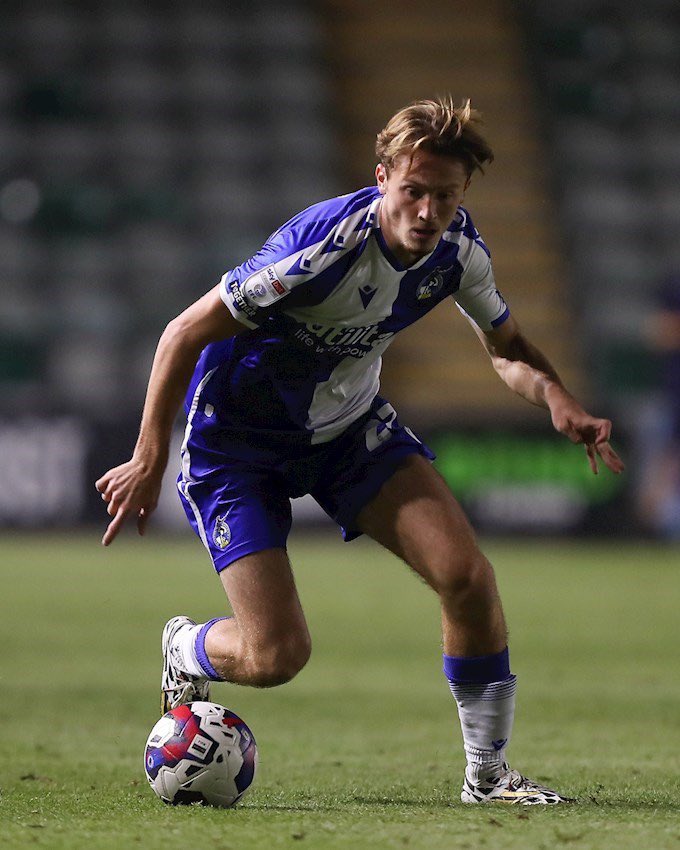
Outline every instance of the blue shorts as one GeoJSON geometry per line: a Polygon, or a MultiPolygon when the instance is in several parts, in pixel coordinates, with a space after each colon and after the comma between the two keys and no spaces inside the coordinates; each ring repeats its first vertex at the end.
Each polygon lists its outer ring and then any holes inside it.
{"type": "Polygon", "coordinates": [[[378,492],[383,483],[390,478],[406,456],[417,453],[433,461],[435,455],[407,428],[399,424],[394,409],[383,399],[377,396],[368,412],[333,441],[315,445],[274,434],[204,426],[191,430],[183,448],[182,471],[178,479],[178,490],[190,523],[210,553],[216,571],[220,571],[239,558],[268,548],[285,548],[292,521],[290,499],[310,493],[327,514],[341,527],[344,539],[350,541],[361,534],[356,522],[359,512],[378,492]]]}

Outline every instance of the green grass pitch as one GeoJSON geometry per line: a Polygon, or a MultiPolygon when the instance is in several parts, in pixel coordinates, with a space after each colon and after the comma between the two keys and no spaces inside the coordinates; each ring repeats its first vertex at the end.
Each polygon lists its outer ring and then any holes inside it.
{"type": "Polygon", "coordinates": [[[435,597],[402,564],[367,541],[345,545],[334,536],[290,539],[298,586],[315,642],[311,663],[292,683],[269,691],[218,685],[212,697],[243,716],[257,735],[261,770],[252,792],[232,811],[163,806],[152,794],[143,776],[142,747],[157,715],[161,628],[168,616],[185,612],[200,620],[223,612],[221,588],[199,543],[189,535],[169,539],[154,531],[142,541],[128,535],[103,551],[97,536],[5,536],[2,545],[2,613],[0,631],[3,719],[0,728],[0,845],[4,848],[202,848],[292,848],[374,850],[385,848],[649,848],[680,848],[680,671],[678,661],[680,609],[680,550],[668,547],[632,543],[492,542],[483,545],[495,566],[510,626],[513,668],[519,679],[517,720],[509,755],[514,766],[579,801],[556,809],[465,807],[458,802],[463,761],[455,708],[442,673],[435,597]]]}

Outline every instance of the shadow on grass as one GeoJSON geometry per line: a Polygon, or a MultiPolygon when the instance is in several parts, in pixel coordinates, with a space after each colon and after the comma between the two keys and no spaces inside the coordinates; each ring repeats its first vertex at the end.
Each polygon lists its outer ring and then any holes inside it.
{"type": "Polygon", "coordinates": [[[587,795],[576,799],[575,803],[579,808],[598,809],[622,812],[652,812],[656,813],[665,812],[677,814],[680,804],[680,799],[676,798],[658,799],[641,799],[635,800],[628,798],[620,798],[614,797],[603,799],[593,795],[587,795]]]}
{"type": "Polygon", "coordinates": [[[313,812],[332,812],[339,813],[344,811],[348,813],[357,808],[370,809],[399,809],[417,811],[446,810],[451,809],[453,802],[449,799],[418,799],[395,796],[382,796],[358,795],[350,797],[339,797],[334,800],[327,801],[310,799],[287,803],[274,801],[269,802],[261,801],[243,802],[239,805],[239,809],[258,811],[313,812]]]}
{"type": "Polygon", "coordinates": [[[359,795],[326,802],[317,800],[301,800],[297,802],[242,802],[238,809],[254,811],[291,812],[350,812],[355,808],[374,809],[398,809],[416,812],[462,810],[500,813],[504,811],[521,813],[554,811],[561,817],[583,814],[591,814],[597,810],[628,814],[640,813],[677,814],[680,801],[674,798],[660,799],[600,798],[594,795],[584,795],[559,806],[531,806],[492,804],[477,807],[464,804],[453,798],[439,798],[417,799],[405,797],[377,795],[359,795]]]}

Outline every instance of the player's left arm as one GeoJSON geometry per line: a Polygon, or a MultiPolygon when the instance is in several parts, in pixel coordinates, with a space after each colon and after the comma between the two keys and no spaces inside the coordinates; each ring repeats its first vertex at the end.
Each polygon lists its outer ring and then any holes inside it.
{"type": "Polygon", "coordinates": [[[588,413],[564,386],[556,371],[543,353],[524,336],[511,314],[500,326],[486,331],[475,328],[492,361],[496,371],[509,388],[528,401],[549,410],[555,429],[566,436],[574,443],[584,444],[592,472],[598,474],[598,456],[613,473],[621,473],[625,466],[609,443],[612,425],[609,420],[595,417],[588,413]]]}

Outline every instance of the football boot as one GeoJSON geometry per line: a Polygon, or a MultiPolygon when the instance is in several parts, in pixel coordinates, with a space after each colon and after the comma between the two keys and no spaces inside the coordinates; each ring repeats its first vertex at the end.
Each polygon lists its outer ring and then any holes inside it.
{"type": "Polygon", "coordinates": [[[554,791],[522,776],[519,772],[504,765],[504,771],[498,776],[485,779],[478,782],[472,782],[466,774],[461,794],[461,802],[466,803],[489,803],[494,802],[523,805],[554,805],[572,801],[567,798],[562,797],[554,791]]]}
{"type": "Polygon", "coordinates": [[[174,708],[196,701],[210,701],[210,680],[189,675],[180,668],[181,661],[176,647],[174,638],[180,629],[197,625],[195,621],[185,616],[177,616],[170,619],[164,627],[162,637],[163,667],[161,689],[161,715],[174,708]]]}

